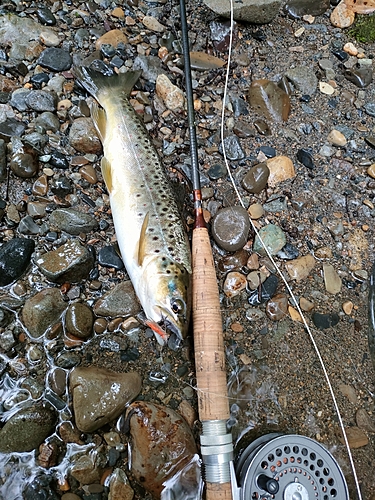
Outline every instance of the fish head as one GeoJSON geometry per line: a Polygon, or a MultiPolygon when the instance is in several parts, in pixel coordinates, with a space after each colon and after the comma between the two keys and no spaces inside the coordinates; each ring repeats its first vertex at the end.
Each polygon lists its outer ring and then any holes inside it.
{"type": "MultiPolygon", "coordinates": [[[[190,274],[184,265],[165,257],[157,257],[147,264],[142,274],[142,282],[140,287],[141,295],[140,299],[147,319],[146,323],[153,329],[155,333],[162,337],[166,330],[174,334],[180,339],[185,338],[188,329],[191,309],[190,274]]],[[[160,343],[165,343],[167,336],[164,338],[158,339],[160,343]]]]}

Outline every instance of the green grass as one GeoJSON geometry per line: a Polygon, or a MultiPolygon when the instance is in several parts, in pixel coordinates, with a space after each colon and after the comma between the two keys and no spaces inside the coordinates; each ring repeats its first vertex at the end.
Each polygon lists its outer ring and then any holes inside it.
{"type": "Polygon", "coordinates": [[[356,19],[352,27],[348,30],[348,34],[353,37],[356,41],[364,43],[370,43],[375,41],[375,13],[368,15],[361,15],[357,14],[356,19]]]}

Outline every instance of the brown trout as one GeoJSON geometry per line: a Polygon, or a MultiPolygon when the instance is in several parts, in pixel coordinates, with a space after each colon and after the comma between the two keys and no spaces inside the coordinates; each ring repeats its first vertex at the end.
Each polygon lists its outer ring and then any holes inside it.
{"type": "Polygon", "coordinates": [[[172,332],[180,339],[185,337],[188,327],[190,312],[190,292],[191,258],[188,240],[166,172],[146,131],[128,100],[131,89],[139,77],[140,72],[130,72],[108,76],[89,68],[75,68],[75,73],[82,86],[100,103],[101,109],[95,102],[91,107],[91,115],[103,145],[104,155],[101,162],[102,175],[107,186],[116,235],[123,260],[147,319],[146,323],[153,329],[159,342],[163,344],[167,338],[166,329],[172,332]]]}

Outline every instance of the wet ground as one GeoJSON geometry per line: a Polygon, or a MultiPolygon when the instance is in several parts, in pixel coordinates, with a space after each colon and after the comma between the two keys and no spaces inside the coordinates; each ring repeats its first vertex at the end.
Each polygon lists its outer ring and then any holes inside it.
{"type": "MultiPolygon", "coordinates": [[[[256,27],[242,23],[236,24],[228,93],[230,102],[226,114],[226,135],[235,137],[235,147],[227,149],[231,168],[246,207],[259,203],[264,209],[254,220],[259,229],[272,223],[279,228],[290,245],[288,255],[275,253],[275,262],[287,280],[305,313],[334,389],[345,427],[360,430],[352,439],[352,452],[364,499],[375,498],[374,415],[374,371],[368,344],[368,289],[374,253],[373,232],[375,173],[374,148],[375,84],[346,78],[345,70],[357,68],[362,58],[371,62],[366,67],[367,77],[375,50],[374,44],[354,43],[365,56],[344,58],[343,45],[353,40],[345,30],[332,26],[329,17],[332,8],[312,21],[293,20],[281,12],[272,23],[256,27]],[[304,65],[305,73],[290,82],[290,114],[286,121],[275,121],[251,108],[246,98],[251,82],[260,78],[278,82],[290,69],[304,65]],[[243,189],[241,182],[251,167],[276,156],[290,158],[295,174],[254,194],[243,189]],[[314,265],[296,281],[301,269],[296,258],[309,255],[315,256],[314,265]],[[329,83],[331,95],[322,91],[319,82],[329,83]],[[340,132],[333,141],[328,137],[332,129],[340,132]]],[[[108,291],[128,278],[112,252],[108,263],[99,252],[116,241],[109,205],[99,166],[100,150],[74,149],[69,129],[79,115],[60,108],[58,129],[49,133],[45,149],[39,152],[37,173],[29,178],[10,172],[0,184],[1,211],[0,236],[3,244],[19,236],[35,241],[35,252],[27,270],[16,282],[0,288],[1,309],[8,318],[1,323],[1,363],[2,417],[4,422],[22,408],[47,399],[59,411],[58,423],[74,421],[71,391],[55,382],[53,394],[60,388],[57,400],[52,398],[49,374],[58,367],[68,374],[74,366],[99,367],[119,372],[136,371],[143,381],[139,398],[176,409],[186,400],[190,411],[196,409],[192,333],[178,350],[161,347],[149,330],[135,322],[129,326],[120,306],[112,315],[96,315],[94,325],[83,341],[68,335],[65,315],[61,326],[49,325],[42,339],[25,328],[23,304],[43,289],[56,287],[63,291],[66,304],[83,303],[91,308],[108,291]],[[51,212],[66,206],[88,214],[99,224],[73,237],[96,251],[95,270],[74,284],[52,284],[35,265],[36,258],[70,240],[72,234],[50,225],[51,212]],[[68,162],[63,168],[46,155],[58,150],[68,162]],[[38,227],[30,226],[19,226],[28,215],[38,227]],[[34,183],[44,175],[45,191],[34,183]],[[64,193],[65,178],[70,188],[64,193]],[[88,164],[93,169],[78,170],[88,164]]],[[[229,271],[240,272],[235,287],[253,270],[276,276],[276,270],[266,257],[250,260],[255,235],[250,231],[244,251],[229,252],[212,242],[220,290],[233,432],[239,450],[247,440],[240,438],[247,429],[252,437],[271,431],[298,433],[316,439],[332,452],[346,475],[352,500],[356,495],[346,450],[339,439],[338,420],[319,360],[309,337],[293,309],[282,307],[284,293],[289,297],[288,307],[294,304],[280,279],[272,294],[277,314],[273,313],[267,300],[258,305],[248,286],[236,295],[224,284],[229,271]]],[[[126,28],[129,40],[124,58],[129,68],[136,55],[160,55],[160,33],[146,29],[139,19],[146,13],[158,19],[177,40],[179,27],[176,4],[144,4],[123,6],[126,18],[113,16],[114,5],[92,5],[52,4],[59,32],[64,32],[64,46],[76,57],[93,53],[97,28],[126,28]],[[92,31],[87,38],[76,36],[82,27],[92,31]]],[[[126,467],[127,458],[124,446],[111,466],[106,461],[100,478],[84,485],[67,472],[75,452],[106,441],[104,435],[117,430],[116,418],[94,432],[78,433],[74,445],[57,430],[54,438],[60,451],[53,461],[52,483],[48,471],[41,488],[34,485],[37,469],[32,453],[15,458],[25,466],[7,467],[1,475],[0,499],[60,498],[69,491],[84,499],[106,499],[108,494],[103,470],[126,467]],[[25,479],[34,486],[22,494],[20,485],[25,479]],[[92,486],[101,481],[104,485],[98,493],[92,486]],[[9,484],[18,485],[10,494],[9,484]]],[[[194,72],[200,163],[204,177],[204,204],[209,219],[221,208],[239,204],[224,169],[219,135],[225,68],[194,72]]],[[[146,113],[147,128],[173,178],[189,156],[186,116],[180,111],[169,111],[155,93],[155,84],[141,79],[135,98],[141,114],[146,113]]],[[[225,32],[225,23],[198,1],[187,6],[192,48],[227,61],[228,38],[218,46],[213,39],[213,20],[218,34],[225,32]]],[[[39,70],[36,53],[28,56],[26,74],[7,69],[3,74],[17,86],[36,87],[29,78],[37,73],[62,74],[65,80],[58,94],[58,102],[68,100],[80,110],[82,92],[74,87],[70,70],[39,70]]],[[[177,44],[161,67],[180,89],[184,89],[177,44]]],[[[18,110],[4,98],[3,110],[26,123],[27,133],[35,129],[35,120],[44,110],[33,109],[18,110]]],[[[8,9],[23,18],[36,18],[36,5],[9,4],[8,9]]],[[[129,475],[136,499],[150,498],[141,485],[129,475]]],[[[192,430],[198,436],[199,424],[193,413],[192,430]]],[[[134,297],[129,307],[134,315],[139,308],[134,297]]],[[[1,460],[12,464],[11,454],[4,453],[1,460]]]]}

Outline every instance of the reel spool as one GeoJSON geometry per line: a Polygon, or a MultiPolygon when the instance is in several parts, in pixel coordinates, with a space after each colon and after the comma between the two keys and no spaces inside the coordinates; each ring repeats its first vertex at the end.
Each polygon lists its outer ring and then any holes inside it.
{"type": "Polygon", "coordinates": [[[238,483],[240,500],[349,500],[348,490],[344,476],[338,464],[332,455],[319,443],[307,437],[296,435],[287,435],[276,433],[271,433],[255,440],[242,453],[235,467],[238,483]]]}

